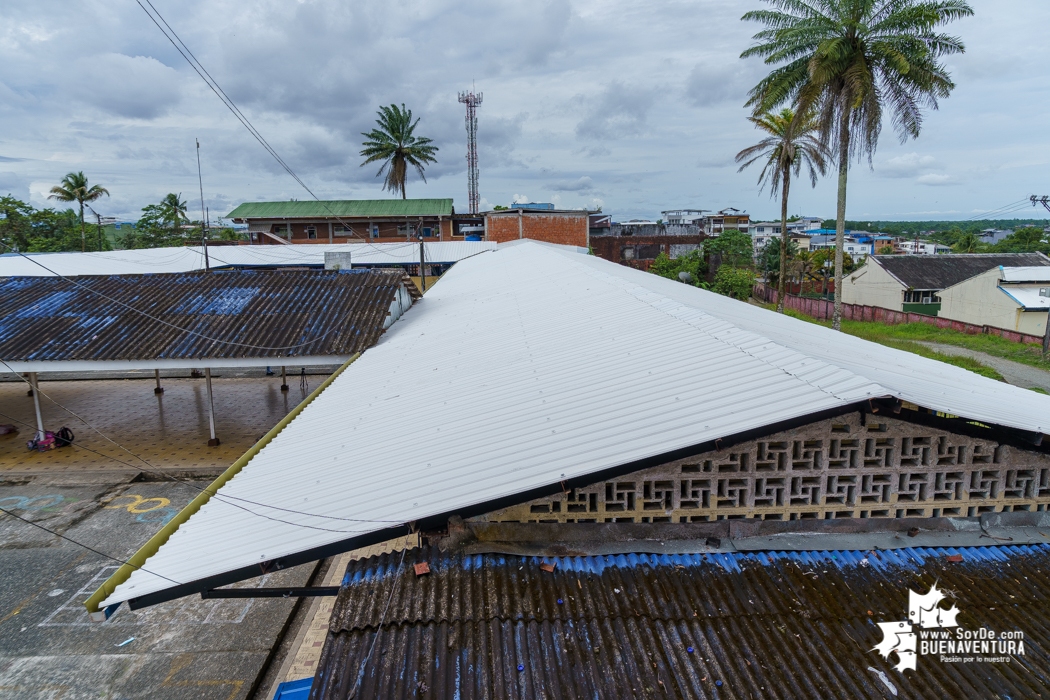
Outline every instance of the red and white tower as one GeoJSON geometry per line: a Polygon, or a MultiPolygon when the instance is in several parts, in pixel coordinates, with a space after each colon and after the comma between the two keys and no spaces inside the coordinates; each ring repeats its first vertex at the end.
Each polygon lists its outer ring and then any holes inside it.
{"type": "Polygon", "coordinates": [[[480,206],[480,200],[478,188],[479,175],[477,149],[477,116],[476,111],[477,107],[482,101],[483,97],[482,93],[476,93],[472,91],[466,92],[459,92],[458,101],[466,105],[466,128],[468,136],[467,160],[468,166],[468,190],[469,214],[477,214],[480,206]]]}

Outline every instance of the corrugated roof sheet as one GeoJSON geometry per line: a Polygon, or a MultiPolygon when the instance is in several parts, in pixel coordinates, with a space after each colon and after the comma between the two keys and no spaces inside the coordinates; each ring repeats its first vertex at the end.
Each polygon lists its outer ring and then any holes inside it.
{"type": "MultiPolygon", "coordinates": [[[[0,277],[23,276],[52,276],[53,272],[63,276],[166,273],[189,272],[205,269],[204,256],[201,247],[182,247],[95,252],[11,254],[0,255],[0,277]]],[[[303,266],[323,267],[325,252],[352,252],[353,265],[372,266],[418,264],[419,243],[354,243],[232,246],[210,246],[208,252],[212,269],[227,267],[270,267],[303,266]]],[[[449,264],[497,247],[495,242],[444,241],[424,243],[426,262],[434,264],[449,264]]]]}
{"type": "Polygon", "coordinates": [[[1050,589],[1044,573],[1050,564],[1050,545],[975,548],[920,548],[873,552],[848,551],[551,557],[445,554],[431,547],[408,551],[399,572],[400,553],[350,562],[337,600],[310,697],[314,700],[343,700],[354,686],[367,657],[358,698],[853,698],[1046,697],[1050,690],[1050,589]],[[942,663],[937,656],[920,656],[915,671],[899,672],[873,648],[883,639],[877,623],[908,619],[908,589],[923,593],[933,584],[953,594],[961,627],[1023,633],[1026,652],[1009,663],[942,663]],[[431,573],[416,577],[412,565],[427,561],[431,573]],[[553,573],[541,570],[540,563],[554,564],[553,573]],[[960,555],[962,562],[948,562],[948,555],[960,555]]]}
{"type": "Polygon", "coordinates": [[[1001,270],[1001,280],[1008,282],[1045,282],[1050,281],[1050,267],[1003,267],[1001,270]]]}
{"type": "Polygon", "coordinates": [[[1022,287],[1011,285],[998,288],[1026,311],[1044,311],[1050,308],[1050,298],[1040,294],[1040,288],[1036,287],[1022,287]]]}
{"type": "Polygon", "coordinates": [[[453,199],[385,199],[383,200],[328,200],[323,202],[309,201],[245,202],[224,217],[230,219],[267,218],[330,218],[335,216],[342,217],[395,217],[400,216],[423,217],[451,216],[453,212],[453,199]]]}
{"type": "Polygon", "coordinates": [[[169,580],[204,585],[215,577],[254,570],[263,562],[357,546],[397,525],[439,516],[743,432],[889,395],[982,422],[1040,432],[1050,410],[1050,398],[985,378],[956,367],[892,349],[643,272],[554,247],[525,242],[458,263],[375,346],[350,367],[184,525],[106,601],[106,605],[176,588],[169,580]],[[441,421],[405,423],[422,401],[441,421]],[[251,514],[223,499],[224,495],[263,504],[251,514]],[[318,434],[340,436],[337,441],[315,439],[318,434]],[[300,476],[292,482],[287,477],[290,467],[300,476]]]}
{"type": "Polygon", "coordinates": [[[999,266],[1012,267],[1024,266],[1029,267],[1050,266],[1050,259],[1040,253],[997,253],[991,254],[906,255],[872,256],[868,259],[880,265],[909,288],[923,290],[937,290],[944,289],[999,266]]]}
{"type": "Polygon", "coordinates": [[[9,361],[127,360],[325,356],[348,356],[374,345],[383,331],[391,305],[406,282],[401,271],[370,270],[331,272],[319,271],[259,271],[238,270],[179,274],[84,277],[74,282],[57,277],[0,278],[0,358],[9,361]]]}

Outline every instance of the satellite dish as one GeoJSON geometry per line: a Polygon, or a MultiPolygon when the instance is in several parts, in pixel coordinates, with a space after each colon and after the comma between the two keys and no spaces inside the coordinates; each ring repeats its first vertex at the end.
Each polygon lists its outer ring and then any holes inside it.
{"type": "Polygon", "coordinates": [[[694,276],[689,272],[683,271],[678,274],[678,279],[682,282],[688,284],[693,284],[695,280],[694,276]]]}

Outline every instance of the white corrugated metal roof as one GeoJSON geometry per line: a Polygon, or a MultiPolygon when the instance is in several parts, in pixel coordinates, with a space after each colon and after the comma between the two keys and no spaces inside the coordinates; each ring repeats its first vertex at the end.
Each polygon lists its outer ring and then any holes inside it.
{"type": "Polygon", "coordinates": [[[894,350],[639,271],[554,247],[523,243],[460,262],[373,347],[343,373],[163,545],[103,603],[109,605],[264,562],[541,487],[716,439],[880,396],[898,396],[919,404],[994,423],[1041,432],[1050,398],[993,381],[955,367],[894,350]]]}
{"type": "Polygon", "coordinates": [[[1040,287],[1024,287],[1010,285],[998,288],[1006,294],[1025,310],[1040,311],[1050,309],[1050,298],[1040,295],[1040,287]]]}
{"type": "Polygon", "coordinates": [[[1044,266],[1023,266],[1021,267],[1001,267],[1001,280],[1009,282],[1050,282],[1050,267],[1044,266]]]}
{"type": "MultiPolygon", "coordinates": [[[[51,276],[49,269],[62,276],[189,272],[204,269],[204,259],[201,247],[181,247],[95,252],[10,254],[0,255],[0,277],[23,276],[51,276]]],[[[208,250],[211,267],[238,266],[272,266],[323,265],[325,251],[352,251],[352,264],[368,265],[418,263],[419,257],[418,242],[394,243],[304,244],[236,246],[210,246],[208,250]]],[[[496,248],[496,242],[454,241],[425,242],[425,254],[427,263],[448,264],[496,248]]]]}

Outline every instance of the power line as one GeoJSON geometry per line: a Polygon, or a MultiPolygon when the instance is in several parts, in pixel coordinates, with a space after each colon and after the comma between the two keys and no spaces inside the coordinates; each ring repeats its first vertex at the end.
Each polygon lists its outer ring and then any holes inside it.
{"type": "MultiPolygon", "coordinates": [[[[230,501],[240,501],[261,507],[303,516],[348,522],[398,524],[403,524],[403,521],[387,520],[368,520],[318,514],[276,506],[226,494],[219,495],[218,491],[212,491],[208,488],[203,488],[160,471],[145,459],[108,436],[81,416],[57,401],[39,388],[39,382],[35,386],[11,368],[4,360],[0,359],[0,364],[2,364],[17,377],[54,404],[81,422],[105,440],[144,464],[151,469],[143,469],[108,455],[74,443],[77,447],[114,460],[121,464],[182,484],[201,493],[208,493],[213,497],[251,514],[271,520],[304,528],[343,533],[353,531],[333,530],[280,520],[251,510],[230,501]]],[[[10,419],[36,429],[33,425],[0,413],[10,419]]]]}
{"type": "Polygon", "coordinates": [[[193,69],[231,112],[260,144],[299,185],[309,193],[311,197],[325,208],[345,229],[368,245],[372,245],[370,241],[355,232],[351,225],[334,213],[291,168],[253,125],[205,68],[155,7],[150,0],[135,0],[138,4],[193,69]]]}
{"type": "Polygon", "coordinates": [[[180,582],[137,565],[130,562],[107,554],[57,532],[37,523],[22,517],[9,510],[4,508],[0,508],[0,512],[6,513],[5,514],[62,539],[105,558],[118,563],[129,566],[166,580],[176,585],[182,585],[180,582]]]}
{"type": "Polygon", "coordinates": [[[226,345],[258,350],[270,351],[291,350],[301,348],[321,341],[337,331],[342,330],[343,325],[350,321],[350,316],[346,317],[342,323],[317,338],[295,345],[275,347],[255,345],[217,338],[187,329],[159,318],[103,293],[56,272],[37,260],[0,241],[0,245],[28,260],[66,282],[118,305],[128,309],[158,323],[175,329],[181,332],[214,342],[226,345]]]}

